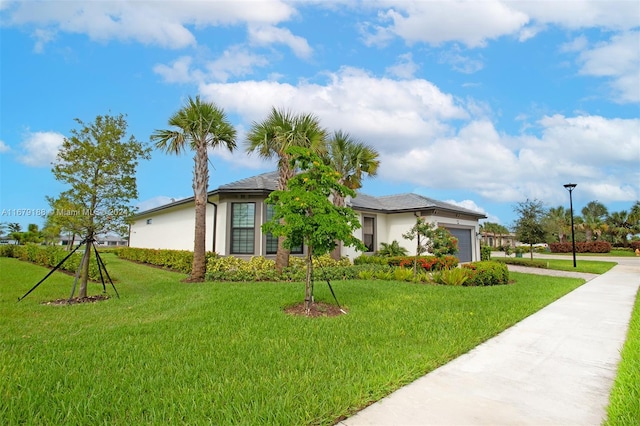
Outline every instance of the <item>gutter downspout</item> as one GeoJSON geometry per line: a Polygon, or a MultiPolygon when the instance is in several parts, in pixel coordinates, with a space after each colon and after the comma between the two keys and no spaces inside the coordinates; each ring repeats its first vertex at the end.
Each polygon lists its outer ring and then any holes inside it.
{"type": "Polygon", "coordinates": [[[207,198],[207,203],[212,205],[214,206],[213,225],[213,235],[212,248],[212,252],[216,253],[216,235],[217,215],[217,204],[212,202],[207,198]]]}

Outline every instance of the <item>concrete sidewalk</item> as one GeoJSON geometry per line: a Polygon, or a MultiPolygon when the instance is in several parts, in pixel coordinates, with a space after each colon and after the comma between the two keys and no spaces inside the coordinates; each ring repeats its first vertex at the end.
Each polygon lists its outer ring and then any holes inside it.
{"type": "Polygon", "coordinates": [[[612,386],[629,322],[636,294],[640,285],[640,258],[620,259],[620,263],[610,271],[592,280],[478,347],[377,402],[338,424],[344,426],[377,425],[600,425],[605,417],[609,394],[612,386]]]}

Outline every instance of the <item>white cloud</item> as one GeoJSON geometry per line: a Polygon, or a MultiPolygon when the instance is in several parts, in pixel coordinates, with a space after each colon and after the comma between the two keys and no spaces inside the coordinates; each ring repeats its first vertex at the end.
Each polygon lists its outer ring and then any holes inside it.
{"type": "Polygon", "coordinates": [[[279,28],[272,25],[251,25],[249,28],[249,38],[251,43],[261,46],[274,44],[276,43],[283,44],[289,47],[297,57],[305,59],[308,58],[312,55],[313,51],[304,38],[294,35],[287,29],[279,28]]]}
{"type": "Polygon", "coordinates": [[[214,81],[220,81],[225,82],[231,77],[242,77],[254,73],[254,68],[268,66],[268,62],[265,57],[251,53],[247,49],[240,46],[232,46],[223,53],[221,57],[213,61],[209,62],[206,66],[208,73],[214,81]]]}
{"type": "Polygon", "coordinates": [[[464,208],[470,210],[487,215],[485,209],[477,205],[475,201],[471,200],[464,200],[460,201],[450,200],[445,200],[444,202],[464,208]]]}
{"type": "Polygon", "coordinates": [[[199,76],[191,71],[192,58],[188,56],[181,56],[170,64],[172,65],[158,64],[153,67],[153,71],[163,77],[164,80],[169,83],[190,83],[199,80],[199,76]]]}
{"type": "Polygon", "coordinates": [[[39,167],[49,166],[55,159],[64,140],[64,136],[56,132],[29,132],[21,144],[22,154],[18,156],[18,161],[28,166],[39,167]]]}
{"type": "Polygon", "coordinates": [[[640,102],[640,31],[631,31],[613,36],[609,42],[603,43],[591,49],[583,51],[578,59],[582,66],[579,73],[586,75],[612,78],[610,85],[613,91],[613,95],[616,100],[623,103],[630,102],[640,102]]]}
{"type": "Polygon", "coordinates": [[[86,34],[90,39],[99,41],[118,40],[133,40],[145,44],[152,44],[170,48],[181,48],[196,44],[196,38],[188,27],[202,28],[212,26],[249,23],[256,24],[275,24],[289,19],[296,11],[284,1],[276,0],[230,1],[185,1],[181,2],[167,1],[144,2],[140,1],[37,1],[15,2],[5,8],[6,12],[5,25],[18,25],[31,24],[37,26],[41,33],[33,33],[37,40],[36,48],[40,49],[58,32],[86,34]]]}
{"type": "Polygon", "coordinates": [[[484,66],[483,61],[479,59],[474,59],[467,55],[462,55],[462,50],[457,44],[448,49],[440,53],[439,63],[445,63],[450,64],[453,70],[467,74],[471,74],[481,70],[484,66]]]}
{"type": "Polygon", "coordinates": [[[11,149],[8,145],[3,142],[5,141],[0,140],[0,153],[6,153],[10,151],[11,149]]]}
{"type": "Polygon", "coordinates": [[[370,44],[378,44],[389,40],[391,34],[402,38],[409,44],[421,42],[437,45],[450,41],[458,41],[469,47],[480,47],[485,45],[487,40],[518,32],[529,20],[527,15],[498,0],[488,0],[484,1],[384,1],[378,2],[380,8],[385,10],[377,15],[381,25],[371,24],[365,24],[362,28],[369,31],[365,41],[370,44]]]}
{"type": "Polygon", "coordinates": [[[297,111],[312,112],[321,118],[323,124],[332,129],[347,129],[352,134],[364,139],[376,139],[379,145],[393,150],[414,144],[416,138],[427,140],[450,130],[445,120],[466,118],[469,114],[451,96],[443,93],[429,81],[417,79],[399,81],[386,78],[377,78],[359,69],[345,67],[335,73],[329,73],[326,85],[301,82],[297,86],[271,81],[248,81],[226,84],[210,84],[201,86],[200,91],[205,97],[224,104],[226,110],[238,112],[248,122],[262,120],[273,106],[287,108],[297,111]]]}
{"type": "Polygon", "coordinates": [[[409,79],[413,78],[419,67],[413,60],[412,53],[407,53],[399,56],[396,64],[386,68],[386,72],[391,75],[403,79],[409,79]]]}

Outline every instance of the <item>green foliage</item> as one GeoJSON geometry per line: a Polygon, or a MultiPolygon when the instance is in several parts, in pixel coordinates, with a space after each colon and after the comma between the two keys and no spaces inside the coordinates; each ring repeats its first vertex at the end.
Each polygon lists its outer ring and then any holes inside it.
{"type": "Polygon", "coordinates": [[[352,246],[363,252],[366,249],[362,242],[353,236],[353,231],[361,227],[358,217],[351,208],[335,206],[328,198],[334,192],[345,196],[355,196],[355,192],[337,182],[340,177],[339,173],[324,164],[318,155],[308,149],[293,147],[286,150],[291,159],[291,166],[302,171],[289,180],[287,190],[282,191],[278,190],[271,193],[265,202],[274,206],[274,217],[262,226],[263,233],[269,232],[276,236],[285,236],[284,246],[289,249],[303,244],[311,249],[314,255],[323,255],[335,249],[337,241],[342,241],[345,246],[352,246]]]}
{"type": "Polygon", "coordinates": [[[388,264],[392,266],[411,267],[417,261],[417,267],[425,271],[431,271],[435,270],[450,269],[456,267],[458,264],[458,259],[454,256],[445,256],[441,257],[431,256],[419,256],[418,258],[407,256],[388,258],[387,259],[388,264]]]}
{"type": "Polygon", "coordinates": [[[372,255],[362,254],[354,259],[353,262],[354,265],[365,265],[369,264],[380,265],[388,265],[389,261],[387,257],[372,255]]]}
{"type": "Polygon", "coordinates": [[[470,276],[466,284],[469,286],[484,286],[503,285],[509,283],[509,272],[507,267],[504,263],[493,261],[482,261],[480,262],[474,262],[462,265],[462,267],[470,271],[470,276]]]}
{"type": "Polygon", "coordinates": [[[534,259],[515,258],[502,257],[498,257],[491,260],[501,263],[520,266],[524,266],[538,268],[547,268],[547,261],[534,259]]]}
{"type": "Polygon", "coordinates": [[[481,246],[481,261],[486,261],[491,260],[491,253],[492,251],[491,247],[482,245],[484,246],[481,246]]]}
{"type": "Polygon", "coordinates": [[[384,242],[380,243],[380,248],[377,253],[377,256],[388,257],[401,256],[405,256],[408,254],[408,250],[404,247],[400,246],[399,241],[395,240],[390,243],[386,243],[384,242]]]}
{"type": "Polygon", "coordinates": [[[545,242],[545,230],[543,224],[546,212],[541,201],[535,200],[532,201],[527,199],[525,202],[517,203],[513,211],[519,215],[514,226],[516,237],[520,242],[527,244],[535,244],[545,242]]]}
{"type": "Polygon", "coordinates": [[[412,281],[414,277],[413,271],[410,269],[399,267],[398,268],[394,268],[393,273],[393,278],[397,281],[412,281]]]}
{"type": "MultiPolygon", "coordinates": [[[[193,252],[182,250],[152,249],[125,247],[114,250],[118,256],[125,259],[161,267],[180,272],[190,274],[193,260],[193,252]]],[[[209,260],[214,259],[218,256],[215,253],[209,252],[206,255],[209,260]]]]}
{"type": "MultiPolygon", "coordinates": [[[[0,246],[0,257],[10,257],[29,262],[49,268],[53,268],[70,254],[62,246],[44,246],[32,244],[26,244],[24,245],[8,245],[0,246]]],[[[79,268],[82,257],[82,251],[77,251],[59,267],[60,270],[69,272],[75,274],[79,268]]],[[[93,255],[89,265],[89,279],[96,281],[100,280],[100,275],[96,261],[93,255]]]]}
{"type": "Polygon", "coordinates": [[[134,213],[134,208],[128,203],[138,197],[136,182],[136,168],[140,159],[150,159],[150,148],[146,147],[132,136],[126,141],[127,123],[124,115],[115,116],[97,116],[93,122],[86,123],[79,119],[74,120],[80,125],[80,129],[71,129],[71,137],[65,139],[53,165],[52,172],[57,180],[70,187],[59,196],[78,210],[59,213],[74,218],[74,224],[83,232],[82,236],[93,236],[101,233],[114,232],[120,235],[126,232],[126,219],[134,213]]]}
{"type": "Polygon", "coordinates": [[[438,271],[434,271],[431,275],[432,281],[437,284],[453,286],[462,286],[470,279],[472,274],[468,268],[454,268],[450,269],[445,269],[438,271]]]}

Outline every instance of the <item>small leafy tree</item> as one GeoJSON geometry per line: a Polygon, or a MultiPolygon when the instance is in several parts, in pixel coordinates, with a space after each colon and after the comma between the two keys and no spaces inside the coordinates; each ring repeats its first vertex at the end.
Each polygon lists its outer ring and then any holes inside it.
{"type": "Polygon", "coordinates": [[[413,267],[415,276],[417,272],[418,257],[422,254],[428,252],[439,258],[449,255],[453,255],[458,252],[457,243],[457,239],[451,235],[449,231],[444,228],[435,226],[435,224],[428,222],[422,217],[417,216],[415,225],[406,233],[401,236],[411,241],[417,239],[416,253],[413,267]]]}
{"type": "Polygon", "coordinates": [[[278,237],[284,237],[283,246],[288,249],[303,244],[307,247],[306,262],[307,270],[305,284],[305,309],[308,314],[314,301],[312,278],[312,257],[327,254],[336,248],[336,241],[342,241],[344,245],[353,247],[363,252],[367,249],[360,240],[353,236],[353,231],[361,227],[357,216],[351,208],[336,206],[328,198],[334,192],[347,196],[355,196],[354,192],[339,182],[340,174],[323,162],[320,157],[310,149],[290,146],[287,150],[292,170],[298,168],[301,172],[289,179],[286,190],[278,190],[271,193],[266,202],[274,206],[274,216],[262,226],[262,232],[269,232],[278,237]]]}
{"type": "Polygon", "coordinates": [[[403,238],[413,241],[415,239],[417,243],[413,267],[414,277],[417,273],[417,265],[419,256],[427,251],[428,249],[426,245],[427,240],[431,235],[433,231],[433,224],[429,222],[426,222],[424,218],[417,216],[416,219],[416,224],[406,233],[402,234],[403,238]]]}
{"type": "MultiPolygon", "coordinates": [[[[53,166],[52,172],[57,180],[70,186],[59,197],[75,209],[66,213],[74,218],[74,225],[83,238],[89,242],[93,241],[98,234],[112,232],[122,235],[127,229],[126,221],[135,211],[129,202],[138,196],[135,173],[139,159],[148,159],[150,150],[132,136],[126,139],[127,125],[125,117],[121,114],[117,116],[97,116],[93,122],[86,123],[79,119],[75,120],[81,128],[71,130],[71,137],[65,138],[53,166]]],[[[92,244],[87,244],[81,267],[80,284],[77,297],[84,299],[87,295],[87,284],[92,244]]]]}
{"type": "Polygon", "coordinates": [[[517,203],[514,207],[514,211],[519,215],[514,225],[514,231],[518,240],[530,246],[530,254],[532,260],[533,258],[533,244],[541,243],[545,242],[545,236],[544,219],[546,215],[546,211],[541,201],[528,199],[524,202],[517,203]]]}

